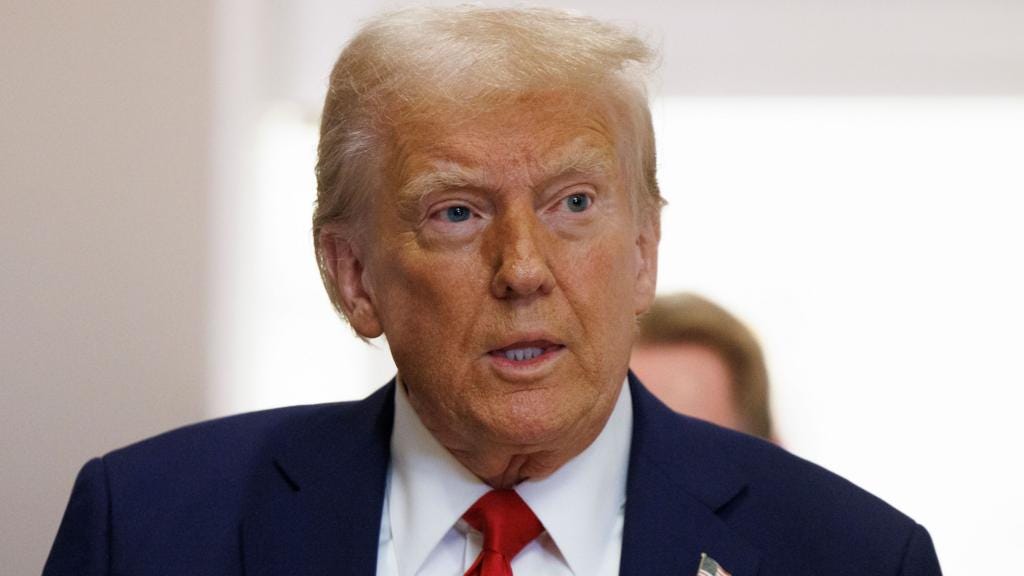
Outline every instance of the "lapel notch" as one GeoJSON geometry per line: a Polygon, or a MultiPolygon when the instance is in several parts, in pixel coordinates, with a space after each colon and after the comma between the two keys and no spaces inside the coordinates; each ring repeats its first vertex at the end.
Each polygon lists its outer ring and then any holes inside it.
{"type": "Polygon", "coordinates": [[[248,576],[306,576],[371,575],[375,573],[393,417],[394,381],[362,402],[335,405],[315,414],[300,431],[282,441],[274,459],[276,484],[243,521],[241,537],[245,571],[248,576]]]}

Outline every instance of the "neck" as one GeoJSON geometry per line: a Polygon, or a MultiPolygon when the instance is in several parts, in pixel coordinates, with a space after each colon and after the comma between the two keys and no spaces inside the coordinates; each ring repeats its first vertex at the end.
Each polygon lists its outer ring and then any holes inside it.
{"type": "Polygon", "coordinates": [[[412,410],[432,437],[465,468],[485,483],[495,488],[511,488],[528,479],[540,479],[550,475],[590,446],[603,430],[616,406],[622,387],[596,396],[586,410],[569,419],[539,419],[531,426],[528,418],[478,418],[476,413],[458,413],[438,404],[431,395],[422,397],[400,377],[398,381],[412,410]]]}
{"type": "Polygon", "coordinates": [[[460,428],[430,417],[434,413],[419,406],[416,396],[399,380],[399,385],[404,387],[409,404],[429,433],[463,466],[482,481],[496,489],[509,489],[528,479],[537,479],[547,477],[586,449],[600,434],[614,409],[618,395],[612,395],[611,403],[596,405],[594,417],[581,418],[566,427],[553,433],[545,440],[533,440],[528,443],[484,429],[460,428]]]}
{"type": "Polygon", "coordinates": [[[590,438],[586,444],[576,449],[564,451],[552,450],[523,451],[479,450],[469,450],[457,447],[451,447],[442,443],[464,467],[493,488],[512,488],[523,481],[532,478],[542,478],[548,476],[585,449],[594,438],[590,438]]]}

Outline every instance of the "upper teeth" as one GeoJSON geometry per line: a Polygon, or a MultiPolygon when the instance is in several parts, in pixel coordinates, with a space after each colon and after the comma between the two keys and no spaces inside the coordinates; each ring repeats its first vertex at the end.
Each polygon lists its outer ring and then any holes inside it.
{"type": "Polygon", "coordinates": [[[543,353],[543,349],[535,347],[529,347],[531,348],[512,349],[504,351],[505,357],[510,360],[521,361],[532,359],[538,357],[543,353]]]}

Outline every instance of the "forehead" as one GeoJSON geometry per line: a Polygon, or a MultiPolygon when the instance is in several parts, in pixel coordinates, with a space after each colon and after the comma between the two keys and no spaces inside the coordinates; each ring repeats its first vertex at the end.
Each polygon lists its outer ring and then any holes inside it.
{"type": "Polygon", "coordinates": [[[616,172],[619,164],[619,137],[610,106],[601,100],[570,91],[556,92],[533,92],[478,106],[439,106],[428,113],[410,116],[407,120],[395,124],[392,131],[391,176],[399,186],[423,174],[454,165],[483,172],[514,171],[539,175],[570,170],[616,172]]]}

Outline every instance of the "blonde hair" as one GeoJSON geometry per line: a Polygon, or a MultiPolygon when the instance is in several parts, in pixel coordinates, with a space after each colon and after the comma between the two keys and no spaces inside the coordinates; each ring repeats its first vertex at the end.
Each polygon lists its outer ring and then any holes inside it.
{"type": "Polygon", "coordinates": [[[769,400],[769,377],[761,346],[752,331],[737,318],[720,306],[698,295],[690,293],[679,293],[673,295],[657,297],[648,313],[640,318],[640,330],[637,345],[692,343],[706,346],[715,352],[727,366],[732,377],[737,408],[743,420],[745,431],[770,440],[775,438],[769,400]]]}
{"type": "Polygon", "coordinates": [[[368,22],[343,50],[332,72],[322,115],[316,170],[317,201],[313,217],[313,236],[323,281],[335,308],[342,312],[320,242],[321,231],[330,224],[343,224],[352,237],[359,237],[365,222],[358,217],[381,182],[391,135],[401,130],[400,122],[436,115],[454,109],[464,116],[486,112],[513,97],[534,91],[575,90],[610,98],[623,132],[620,153],[638,213],[657,216],[663,203],[656,180],[654,137],[644,82],[655,53],[639,38],[621,29],[584,16],[551,9],[497,9],[465,6],[453,8],[431,7],[411,8],[385,14],[368,22]]]}

